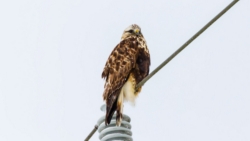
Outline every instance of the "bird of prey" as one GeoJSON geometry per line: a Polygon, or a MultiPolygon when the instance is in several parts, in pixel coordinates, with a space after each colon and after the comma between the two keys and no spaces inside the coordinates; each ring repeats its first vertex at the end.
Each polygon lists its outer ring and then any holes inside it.
{"type": "Polygon", "coordinates": [[[115,47],[108,58],[101,76],[106,80],[105,82],[104,89],[103,98],[106,102],[106,112],[105,125],[109,125],[115,110],[116,112],[116,125],[120,127],[122,119],[123,103],[124,101],[128,101],[134,103],[136,98],[141,90],[141,87],[136,90],[135,88],[138,83],[149,74],[150,58],[149,50],[148,50],[146,42],[141,31],[141,29],[137,24],[132,24],[124,30],[121,39],[120,43],[115,47]]]}

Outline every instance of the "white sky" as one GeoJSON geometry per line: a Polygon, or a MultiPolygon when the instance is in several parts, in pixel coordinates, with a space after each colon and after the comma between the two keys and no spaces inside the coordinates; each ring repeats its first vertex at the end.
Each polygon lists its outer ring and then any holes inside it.
{"type": "MultiPolygon", "coordinates": [[[[119,43],[122,32],[129,25],[135,23],[140,26],[147,41],[151,56],[151,71],[155,68],[202,27],[212,18],[231,2],[231,0],[211,0],[207,1],[195,0],[160,0],[149,1],[141,0],[114,1],[109,0],[95,1],[71,0],[13,0],[0,2],[0,102],[0,141],[82,141],[93,128],[96,122],[103,114],[99,109],[103,103],[102,96],[104,82],[101,78],[101,73],[107,58],[115,46],[119,43]]],[[[242,1],[238,3],[190,45],[149,81],[147,82],[137,100],[135,108],[126,103],[124,112],[131,117],[133,140],[138,141],[168,140],[175,141],[222,141],[250,141],[250,20],[249,0],[242,1]]],[[[99,140],[97,132],[91,140],[95,141],[99,140]]]]}

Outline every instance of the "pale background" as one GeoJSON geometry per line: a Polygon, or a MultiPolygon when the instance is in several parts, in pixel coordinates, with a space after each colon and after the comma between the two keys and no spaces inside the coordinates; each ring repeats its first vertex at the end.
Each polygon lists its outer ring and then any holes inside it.
{"type": "MultiPolygon", "coordinates": [[[[126,0],[122,1],[110,0],[89,1],[79,0],[12,0],[0,2],[0,121],[0,141],[82,141],[93,128],[98,119],[103,115],[99,108],[103,104],[102,95],[104,82],[101,78],[101,73],[107,58],[112,50],[120,40],[121,35],[124,29],[131,24],[135,23],[141,26],[144,35],[147,41],[151,56],[151,71],[155,68],[194,34],[212,18],[231,2],[231,0],[211,0],[207,1],[195,0],[160,0],[149,1],[141,0],[126,0]]],[[[167,65],[146,84],[138,98],[135,107],[125,103],[124,113],[131,117],[133,137],[135,141],[244,141],[250,141],[250,15],[250,0],[243,0],[238,3],[167,65]]],[[[95,141],[99,140],[97,132],[91,140],[95,141]]]]}

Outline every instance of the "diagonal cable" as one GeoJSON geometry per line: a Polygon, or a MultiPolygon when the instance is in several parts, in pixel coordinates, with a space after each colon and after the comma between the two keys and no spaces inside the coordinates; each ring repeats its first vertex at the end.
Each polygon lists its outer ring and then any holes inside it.
{"type": "Polygon", "coordinates": [[[240,0],[235,0],[233,1],[217,15],[201,29],[186,42],[177,50],[169,57],[163,62],[154,70],[146,77],[140,82],[137,84],[136,89],[137,89],[141,86],[143,85],[153,76],[168,63],[177,55],[184,49],[194,40],[202,33],[211,25],[218,19],[226,12],[236,3],[240,0]]]}

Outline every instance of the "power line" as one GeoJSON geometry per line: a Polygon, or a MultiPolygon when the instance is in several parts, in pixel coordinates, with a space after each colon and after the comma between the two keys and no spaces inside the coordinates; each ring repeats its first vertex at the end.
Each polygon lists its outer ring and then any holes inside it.
{"type": "Polygon", "coordinates": [[[84,141],[88,141],[93,135],[97,130],[98,129],[98,125],[95,125],[94,128],[86,138],[84,141]]]}
{"type": "Polygon", "coordinates": [[[186,47],[202,33],[211,25],[218,19],[226,12],[236,3],[240,0],[235,0],[232,2],[217,15],[201,29],[186,42],[177,50],[169,57],[163,62],[153,71],[139,83],[137,84],[136,89],[141,86],[143,85],[154,75],[168,63],[186,47]]]}
{"type": "MultiPolygon", "coordinates": [[[[186,42],[177,50],[169,57],[154,70],[145,78],[139,83],[137,84],[136,89],[141,86],[143,85],[154,75],[168,63],[177,55],[184,49],[194,40],[209,27],[225,13],[240,0],[234,0],[218,14],[211,20],[202,28],[186,42]]],[[[98,128],[98,127],[96,124],[94,128],[84,141],[88,141],[96,131],[98,128]]]]}

